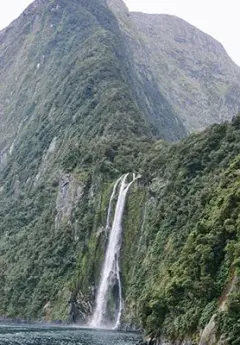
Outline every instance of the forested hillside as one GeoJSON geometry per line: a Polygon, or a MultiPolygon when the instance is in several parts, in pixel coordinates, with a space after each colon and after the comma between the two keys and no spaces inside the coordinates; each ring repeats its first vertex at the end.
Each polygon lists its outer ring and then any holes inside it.
{"type": "Polygon", "coordinates": [[[228,339],[224,344],[239,344],[240,336],[238,324],[240,315],[239,292],[239,218],[240,196],[239,192],[240,182],[239,176],[240,172],[240,118],[236,117],[231,124],[215,125],[199,135],[193,135],[179,143],[166,148],[162,142],[154,144],[144,160],[142,167],[146,185],[145,218],[139,241],[134,251],[134,269],[128,277],[128,284],[126,302],[128,313],[138,315],[144,328],[154,335],[174,340],[183,340],[192,339],[194,344],[199,342],[201,332],[210,321],[215,328],[211,333],[206,329],[200,344],[215,344],[222,334],[228,339]]]}

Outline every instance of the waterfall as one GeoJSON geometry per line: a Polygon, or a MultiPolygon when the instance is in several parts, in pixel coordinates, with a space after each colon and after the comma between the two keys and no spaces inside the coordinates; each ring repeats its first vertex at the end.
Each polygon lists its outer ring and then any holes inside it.
{"type": "Polygon", "coordinates": [[[109,205],[106,226],[107,230],[111,228],[109,239],[101,274],[101,277],[96,299],[96,307],[94,311],[90,326],[96,328],[100,328],[104,326],[105,322],[104,318],[107,310],[108,295],[109,289],[113,287],[114,282],[117,282],[118,286],[119,303],[117,316],[113,326],[114,329],[119,328],[122,311],[122,289],[120,275],[120,268],[119,264],[121,244],[122,222],[125,204],[128,191],[133,182],[137,180],[140,176],[133,175],[131,182],[127,182],[129,174],[125,174],[116,181],[110,200],[109,205]],[[110,227],[110,221],[113,201],[119,184],[120,184],[112,227],[110,227]]]}
{"type": "Polygon", "coordinates": [[[112,210],[112,206],[114,198],[115,198],[117,187],[120,181],[122,180],[123,176],[121,176],[116,182],[114,185],[113,190],[111,195],[108,209],[106,225],[105,229],[108,231],[109,229],[110,231],[110,222],[112,210]]]}

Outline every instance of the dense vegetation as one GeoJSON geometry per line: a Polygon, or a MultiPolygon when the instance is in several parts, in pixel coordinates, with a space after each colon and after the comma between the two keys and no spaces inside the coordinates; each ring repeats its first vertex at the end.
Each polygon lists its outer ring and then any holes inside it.
{"type": "Polygon", "coordinates": [[[141,173],[142,178],[132,186],[125,213],[121,265],[125,304],[123,322],[143,327],[150,335],[182,340],[188,337],[197,342],[200,332],[215,313],[216,337],[225,334],[226,344],[235,345],[239,342],[240,299],[239,294],[239,228],[240,118],[236,117],[232,124],[215,125],[198,135],[193,135],[175,144],[162,141],[178,139],[186,135],[186,131],[167,100],[155,86],[151,73],[142,73],[134,67],[130,50],[117,20],[103,0],[54,1],[40,0],[33,5],[14,23],[0,34],[0,75],[1,79],[0,108],[1,121],[0,134],[0,316],[51,320],[86,321],[92,310],[107,238],[104,228],[108,204],[114,182],[122,174],[129,171],[141,173]]]}
{"type": "Polygon", "coordinates": [[[151,334],[174,339],[192,338],[196,333],[196,344],[199,339],[200,330],[204,328],[215,313],[219,312],[216,318],[218,335],[226,332],[227,344],[238,344],[240,340],[239,323],[240,312],[239,295],[239,253],[240,169],[240,117],[236,117],[231,124],[216,125],[199,135],[194,135],[167,149],[158,144],[150,150],[142,166],[146,179],[149,196],[145,223],[135,260],[134,274],[127,292],[127,299],[130,304],[130,309],[135,307],[144,327],[151,334]]]}

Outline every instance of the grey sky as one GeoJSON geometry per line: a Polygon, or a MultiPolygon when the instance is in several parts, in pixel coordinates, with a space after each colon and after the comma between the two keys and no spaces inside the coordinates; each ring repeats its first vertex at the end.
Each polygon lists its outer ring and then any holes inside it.
{"type": "MultiPolygon", "coordinates": [[[[186,20],[203,31],[211,35],[222,43],[234,61],[240,65],[240,48],[238,42],[238,34],[240,31],[240,22],[239,18],[240,8],[240,0],[125,0],[125,2],[131,11],[140,11],[148,13],[164,13],[173,14],[186,20]]],[[[6,26],[22,12],[32,0],[0,0],[0,29],[6,26]]]]}

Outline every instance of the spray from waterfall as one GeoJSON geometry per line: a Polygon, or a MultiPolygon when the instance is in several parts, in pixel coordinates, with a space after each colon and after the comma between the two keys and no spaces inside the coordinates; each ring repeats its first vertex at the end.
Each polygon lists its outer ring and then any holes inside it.
{"type": "Polygon", "coordinates": [[[122,223],[127,194],[129,189],[135,180],[141,177],[133,174],[131,182],[126,182],[130,174],[125,174],[118,179],[115,184],[113,190],[110,200],[109,205],[106,226],[106,230],[110,229],[110,223],[113,201],[116,195],[118,186],[119,186],[118,198],[116,204],[114,217],[111,229],[107,248],[104,263],[102,268],[101,277],[96,299],[96,305],[90,325],[91,327],[98,328],[104,327],[105,323],[105,318],[107,310],[108,297],[110,289],[117,283],[118,287],[118,307],[117,316],[112,328],[117,329],[120,325],[123,306],[122,299],[122,288],[120,276],[120,263],[119,265],[120,258],[122,223]]]}

